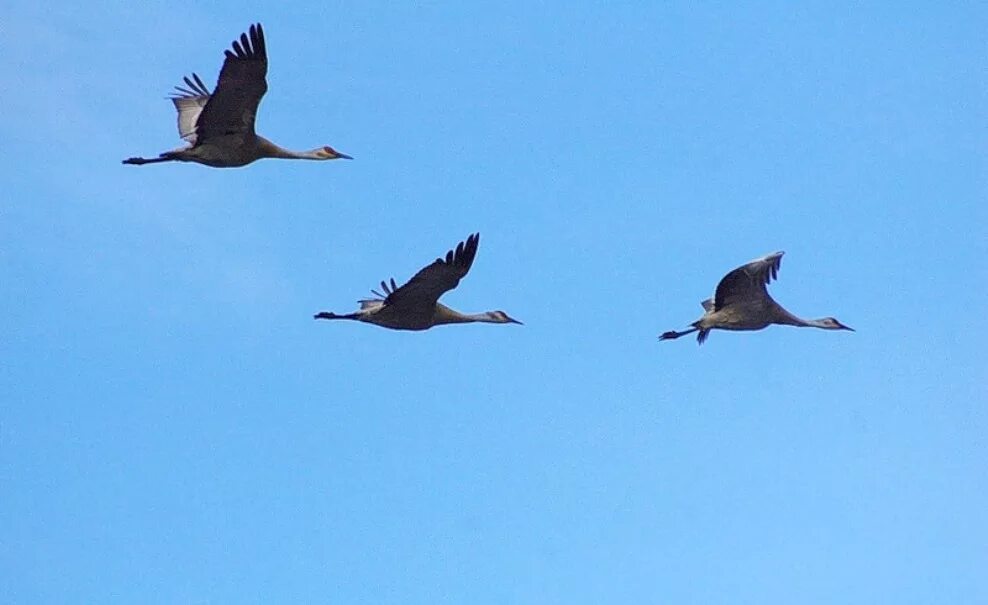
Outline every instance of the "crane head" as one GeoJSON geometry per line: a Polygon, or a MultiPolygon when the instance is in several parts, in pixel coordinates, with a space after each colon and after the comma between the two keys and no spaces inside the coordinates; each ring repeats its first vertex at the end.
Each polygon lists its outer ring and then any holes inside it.
{"type": "Polygon", "coordinates": [[[326,160],[341,159],[354,159],[350,156],[339,152],[329,146],[324,146],[316,152],[319,157],[326,160]]]}
{"type": "Polygon", "coordinates": [[[521,325],[525,325],[520,321],[516,320],[510,317],[503,311],[498,310],[496,311],[491,311],[487,313],[488,317],[495,323],[509,323],[521,325]]]}
{"type": "Polygon", "coordinates": [[[831,317],[827,317],[821,321],[822,325],[825,329],[841,330],[856,331],[850,327],[843,324],[835,318],[831,317]]]}

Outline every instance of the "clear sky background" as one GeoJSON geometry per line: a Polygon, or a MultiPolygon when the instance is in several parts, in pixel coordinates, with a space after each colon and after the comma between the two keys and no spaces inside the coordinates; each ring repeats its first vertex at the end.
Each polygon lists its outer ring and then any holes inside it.
{"type": "Polygon", "coordinates": [[[551,2],[469,7],[457,2],[386,8],[335,2],[14,2],[0,8],[0,601],[6,603],[677,604],[988,603],[988,417],[986,410],[986,86],[988,10],[983,3],[751,4],[739,9],[645,2],[590,6],[551,2]],[[351,162],[266,161],[226,171],[193,165],[122,166],[119,160],[179,146],[168,90],[193,70],[212,86],[229,42],[256,20],[267,32],[270,89],[259,110],[258,131],[284,146],[301,150],[328,144],[357,158],[351,162]],[[383,277],[404,280],[475,230],[483,234],[473,272],[443,301],[462,311],[505,310],[526,326],[455,325],[417,334],[311,319],[320,310],[350,311],[383,277]],[[836,316],[857,333],[776,327],[753,333],[714,332],[702,348],[691,338],[659,343],[657,334],[689,325],[726,271],[775,249],[787,251],[773,295],[798,316],[836,316]]]}

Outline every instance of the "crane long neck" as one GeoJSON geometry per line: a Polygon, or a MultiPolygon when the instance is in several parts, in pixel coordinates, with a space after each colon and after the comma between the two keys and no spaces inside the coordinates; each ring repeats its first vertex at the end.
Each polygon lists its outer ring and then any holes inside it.
{"type": "Polygon", "coordinates": [[[485,313],[464,314],[456,312],[454,312],[455,315],[449,318],[449,323],[472,323],[477,322],[496,323],[493,319],[485,313]]]}
{"type": "Polygon", "coordinates": [[[258,144],[262,151],[263,157],[285,159],[308,159],[313,160],[322,159],[316,154],[317,150],[299,152],[285,149],[262,137],[258,136],[258,144]]]}
{"type": "Polygon", "coordinates": [[[495,319],[485,312],[486,313],[479,313],[463,315],[465,316],[467,322],[476,322],[497,323],[501,323],[495,319]]]}
{"type": "Polygon", "coordinates": [[[796,326],[801,327],[814,327],[828,330],[831,326],[827,323],[825,319],[803,319],[792,314],[779,306],[777,312],[776,323],[796,326]]]}
{"type": "Polygon", "coordinates": [[[814,326],[813,321],[815,320],[806,320],[794,315],[776,303],[774,311],[774,323],[802,327],[814,326]]]}
{"type": "Polygon", "coordinates": [[[441,305],[437,305],[435,323],[440,324],[465,323],[481,322],[492,323],[498,322],[487,313],[464,314],[449,308],[441,305]]]}

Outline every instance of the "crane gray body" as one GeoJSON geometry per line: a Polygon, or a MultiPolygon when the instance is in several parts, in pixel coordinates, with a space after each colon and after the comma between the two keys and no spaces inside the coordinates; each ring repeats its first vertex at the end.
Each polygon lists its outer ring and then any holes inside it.
{"type": "Polygon", "coordinates": [[[300,152],[284,149],[255,133],[256,114],[260,102],[267,89],[266,75],[268,64],[263,28],[256,23],[232,43],[232,50],[226,50],[224,62],[215,90],[211,93],[197,74],[184,77],[185,86],[176,86],[171,98],[178,114],[178,128],[180,137],[188,143],[186,147],[164,152],[155,158],[134,157],[124,160],[123,164],[140,165],[173,161],[192,162],[214,167],[241,167],[263,158],[301,159],[314,160],[353,159],[327,146],[300,152]]]}
{"type": "Polygon", "coordinates": [[[714,297],[701,302],[705,312],[701,318],[691,324],[692,329],[680,332],[673,331],[665,332],[660,336],[660,340],[671,340],[696,331],[699,344],[704,342],[712,329],[739,331],[749,331],[760,330],[772,324],[831,329],[853,330],[831,317],[809,320],[800,318],[790,313],[774,300],[767,291],[767,284],[776,279],[784,252],[780,251],[752,261],[731,271],[719,282],[714,297]]]}
{"type": "Polygon", "coordinates": [[[453,250],[448,251],[445,258],[439,258],[421,270],[405,284],[399,287],[393,278],[389,282],[381,281],[381,292],[372,290],[374,298],[359,300],[360,310],[347,314],[338,314],[331,312],[321,312],[314,315],[316,319],[342,319],[360,321],[395,330],[422,331],[437,325],[480,322],[485,323],[522,323],[509,317],[502,311],[491,311],[474,314],[463,314],[439,303],[438,298],[447,291],[454,289],[469,271],[475,258],[479,242],[479,234],[473,234],[453,250]]]}

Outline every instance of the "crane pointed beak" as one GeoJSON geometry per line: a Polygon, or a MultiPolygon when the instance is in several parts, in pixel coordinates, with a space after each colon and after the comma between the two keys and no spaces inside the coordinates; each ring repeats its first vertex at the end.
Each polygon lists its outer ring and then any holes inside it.
{"type": "Polygon", "coordinates": [[[353,157],[348,155],[337,152],[337,158],[340,159],[346,159],[351,160],[354,158],[353,157]]]}
{"type": "Polygon", "coordinates": [[[850,331],[855,332],[856,330],[848,326],[841,324],[841,329],[847,330],[850,331]]]}
{"type": "Polygon", "coordinates": [[[509,317],[507,317],[509,323],[511,323],[519,325],[524,325],[523,322],[517,320],[509,317]]]}

